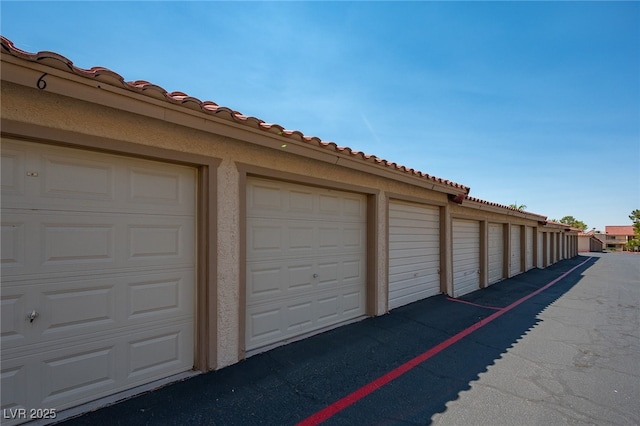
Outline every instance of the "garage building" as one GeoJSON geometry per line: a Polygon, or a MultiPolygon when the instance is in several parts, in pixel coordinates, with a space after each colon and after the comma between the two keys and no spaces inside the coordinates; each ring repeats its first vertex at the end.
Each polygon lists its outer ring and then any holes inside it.
{"type": "Polygon", "coordinates": [[[273,124],[142,81],[128,83],[111,69],[78,69],[65,56],[50,52],[26,53],[2,37],[2,385],[2,408],[67,408],[197,372],[222,368],[262,351],[439,294],[459,297],[536,266],[543,268],[563,258],[577,256],[577,232],[562,224],[548,224],[546,217],[470,197],[468,187],[273,124]]]}

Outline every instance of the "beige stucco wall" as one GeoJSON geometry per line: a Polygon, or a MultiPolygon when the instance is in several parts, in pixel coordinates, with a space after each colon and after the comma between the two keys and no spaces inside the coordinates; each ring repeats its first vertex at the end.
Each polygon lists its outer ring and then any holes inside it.
{"type": "Polygon", "coordinates": [[[320,161],[291,154],[282,149],[273,149],[135,114],[74,99],[2,81],[2,116],[6,119],[142,145],[156,147],[222,159],[217,170],[217,231],[218,235],[217,258],[217,366],[222,367],[238,361],[240,316],[242,315],[240,282],[241,234],[239,173],[237,163],[259,166],[275,171],[317,179],[341,189],[346,184],[379,190],[375,207],[377,217],[375,247],[377,284],[375,314],[386,313],[387,299],[387,219],[387,193],[396,194],[439,204],[448,203],[446,194],[433,191],[320,161]]]}
{"type": "Polygon", "coordinates": [[[238,259],[240,259],[239,216],[239,192],[238,181],[239,175],[234,163],[228,160],[223,160],[218,169],[218,192],[219,196],[217,201],[218,227],[217,304],[218,343],[217,341],[218,366],[225,366],[237,362],[239,342],[239,334],[235,331],[239,329],[240,308],[240,289],[238,285],[240,281],[240,273],[238,259]]]}
{"type": "Polygon", "coordinates": [[[378,238],[376,242],[376,251],[375,255],[377,260],[377,281],[378,285],[376,290],[377,292],[376,297],[377,303],[375,308],[378,315],[386,312],[388,295],[388,276],[387,272],[388,268],[388,251],[386,233],[387,235],[388,213],[387,195],[383,192],[379,194],[376,207],[377,221],[376,225],[378,238]]]}
{"type": "MultiPolygon", "coordinates": [[[[219,368],[237,362],[239,357],[241,317],[243,313],[241,281],[242,236],[241,199],[243,192],[240,186],[242,178],[238,163],[272,170],[274,175],[281,173],[318,181],[323,185],[338,188],[369,188],[376,191],[374,210],[377,217],[374,245],[376,270],[374,274],[376,299],[374,315],[386,313],[388,288],[387,277],[387,202],[389,197],[399,197],[444,206],[445,216],[442,234],[447,246],[451,237],[450,216],[471,218],[482,221],[537,226],[537,221],[520,217],[514,212],[500,213],[494,208],[474,208],[449,202],[446,194],[402,181],[341,166],[324,161],[337,156],[318,150],[317,158],[309,158],[292,153],[289,149],[305,149],[292,143],[290,148],[282,148],[278,140],[271,135],[208,117],[162,101],[151,101],[143,96],[119,93],[116,89],[107,90],[88,86],[75,77],[68,81],[53,75],[49,77],[47,90],[39,90],[28,82],[36,81],[41,71],[21,70],[19,75],[14,73],[15,79],[25,85],[1,81],[1,115],[3,119],[31,124],[145,146],[160,148],[211,157],[222,160],[217,169],[217,239],[217,307],[217,358],[215,364],[219,368]],[[72,97],[89,94],[109,106],[79,100],[72,97]],[[189,123],[190,127],[178,125],[174,122],[189,123]],[[70,94],[62,96],[51,91],[70,94]]],[[[450,249],[442,263],[446,265],[443,275],[449,289],[451,278],[451,255],[450,249]]]]}

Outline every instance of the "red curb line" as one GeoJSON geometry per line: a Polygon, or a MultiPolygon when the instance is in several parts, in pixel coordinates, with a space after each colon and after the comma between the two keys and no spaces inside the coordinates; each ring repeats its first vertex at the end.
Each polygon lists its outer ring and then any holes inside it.
{"type": "Polygon", "coordinates": [[[497,310],[501,310],[505,308],[482,305],[467,301],[463,300],[455,299],[456,298],[447,297],[446,300],[461,303],[483,308],[497,310]]]}
{"type": "Polygon", "coordinates": [[[317,425],[325,421],[356,402],[372,393],[386,384],[399,377],[455,343],[509,311],[534,296],[538,294],[560,281],[572,272],[593,258],[589,257],[583,262],[569,270],[547,284],[487,317],[481,320],[423,353],[387,373],[319,411],[298,423],[297,426],[304,426],[317,425]]]}

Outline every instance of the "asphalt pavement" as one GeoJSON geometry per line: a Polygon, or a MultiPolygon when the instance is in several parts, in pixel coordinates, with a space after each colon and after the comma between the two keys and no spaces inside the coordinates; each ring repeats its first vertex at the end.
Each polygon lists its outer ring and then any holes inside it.
{"type": "Polygon", "coordinates": [[[441,294],[397,309],[388,314],[354,323],[278,348],[217,371],[199,375],[63,422],[68,425],[291,425],[295,424],[360,425],[428,424],[449,425],[522,425],[557,424],[640,425],[640,255],[606,253],[577,256],[542,270],[535,269],[454,300],[441,294]]]}

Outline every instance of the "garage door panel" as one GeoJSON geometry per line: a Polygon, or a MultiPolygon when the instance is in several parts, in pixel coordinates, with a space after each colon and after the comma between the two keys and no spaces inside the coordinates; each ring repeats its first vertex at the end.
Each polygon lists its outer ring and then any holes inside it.
{"type": "MultiPolygon", "coordinates": [[[[314,228],[306,225],[300,226],[291,226],[285,231],[283,223],[280,227],[272,227],[270,232],[261,235],[261,241],[257,241],[259,247],[260,246],[269,247],[270,241],[279,242],[280,236],[288,232],[288,238],[289,242],[288,246],[288,250],[297,252],[298,253],[312,253],[314,246],[314,228]]],[[[281,244],[277,244],[274,248],[281,250],[285,249],[281,244]]],[[[255,228],[253,232],[257,232],[255,228]]]]}
{"type": "Polygon", "coordinates": [[[186,185],[187,181],[192,179],[192,172],[187,173],[185,169],[178,172],[165,170],[159,171],[157,167],[151,169],[131,166],[128,169],[128,190],[127,199],[134,205],[144,205],[145,209],[151,205],[155,205],[164,210],[168,207],[175,207],[179,210],[182,208],[186,200],[190,200],[194,198],[194,187],[191,185],[186,185]]]}
{"type": "Polygon", "coordinates": [[[2,238],[2,382],[3,404],[18,407],[63,409],[190,369],[193,365],[195,278],[195,168],[40,144],[17,142],[3,139],[2,238]],[[31,322],[26,314],[36,311],[37,315],[31,322]]]}
{"type": "Polygon", "coordinates": [[[114,235],[115,229],[114,225],[108,224],[82,224],[42,223],[41,228],[43,257],[42,266],[51,266],[84,263],[104,262],[115,263],[114,255],[115,251],[114,243],[115,239],[114,235]]]}
{"type": "MultiPolygon", "coordinates": [[[[2,404],[0,408],[4,410],[22,408],[27,408],[27,369],[23,363],[17,365],[16,361],[7,361],[3,360],[2,365],[2,370],[0,374],[0,381],[1,385],[0,392],[2,396],[2,404]]],[[[28,408],[32,408],[31,404],[28,408]]]]}
{"type": "Polygon", "coordinates": [[[118,222],[120,233],[122,228],[126,228],[128,245],[127,258],[122,260],[123,267],[134,266],[171,266],[194,265],[195,248],[192,237],[195,233],[195,225],[192,217],[172,216],[155,216],[129,215],[118,222]]]}
{"type": "Polygon", "coordinates": [[[366,217],[366,205],[363,201],[363,197],[359,195],[348,194],[344,194],[341,198],[341,203],[340,212],[344,219],[351,218],[352,221],[359,221],[366,217]]]}
{"type": "MultiPolygon", "coordinates": [[[[330,227],[326,226],[321,226],[317,228],[318,234],[318,248],[327,250],[328,249],[337,249],[344,245],[341,241],[342,234],[340,230],[337,226],[330,227]]],[[[356,238],[356,242],[360,239],[356,238]]]]}
{"type": "MultiPolygon", "coordinates": [[[[290,305],[286,307],[286,315],[287,319],[286,324],[286,334],[296,333],[302,329],[311,327],[312,323],[311,310],[313,304],[309,301],[306,301],[290,305]]],[[[335,299],[335,296],[329,299],[335,299]]]]}
{"type": "Polygon", "coordinates": [[[317,308],[318,316],[317,320],[319,324],[326,323],[330,323],[338,319],[339,313],[338,296],[332,296],[334,295],[318,299],[317,303],[318,309],[317,308]]]}
{"type": "Polygon", "coordinates": [[[408,230],[404,233],[398,230],[398,228],[394,227],[394,232],[389,237],[390,248],[400,249],[404,247],[411,248],[421,248],[427,250],[437,251],[436,247],[432,247],[424,244],[430,242],[436,245],[439,243],[439,233],[436,229],[431,233],[417,231],[412,233],[408,230]]]}
{"type": "Polygon", "coordinates": [[[440,279],[439,275],[440,249],[439,208],[400,201],[392,201],[389,205],[389,258],[388,262],[389,286],[389,310],[418,300],[438,294],[440,290],[440,279]]]}
{"type": "Polygon", "coordinates": [[[326,215],[331,215],[340,214],[341,212],[340,210],[341,200],[336,196],[325,194],[320,194],[318,197],[318,211],[326,215]]]}
{"type": "Polygon", "coordinates": [[[395,277],[394,286],[390,291],[390,300],[397,300],[407,302],[402,304],[411,303],[407,301],[415,298],[419,298],[417,300],[432,296],[439,293],[439,274],[435,273],[426,273],[426,270],[425,273],[417,276],[413,273],[395,277]],[[424,286],[423,282],[431,282],[435,284],[429,286],[424,286]]]}
{"type": "Polygon", "coordinates": [[[137,280],[127,282],[128,291],[127,302],[127,321],[131,322],[152,321],[156,320],[160,317],[167,318],[189,315],[193,308],[194,292],[193,287],[188,285],[194,278],[192,270],[186,270],[181,274],[165,274],[153,276],[141,277],[137,280]]]}
{"type": "MultiPolygon", "coordinates": [[[[254,297],[261,298],[278,297],[282,290],[281,286],[284,281],[283,276],[284,276],[283,267],[279,266],[274,267],[270,264],[266,264],[264,265],[254,265],[251,270],[249,270],[247,278],[248,286],[248,292],[247,296],[249,300],[254,297]]],[[[303,285],[310,286],[310,281],[308,281],[303,285]]],[[[306,275],[312,275],[309,271],[306,275]]],[[[304,269],[309,270],[309,268],[301,268],[304,269]]]]}
{"type": "Polygon", "coordinates": [[[416,268],[420,268],[422,267],[429,268],[435,265],[439,265],[439,252],[436,248],[422,247],[414,247],[405,248],[400,245],[395,247],[390,247],[390,253],[394,254],[393,258],[390,255],[389,264],[390,268],[395,268],[405,266],[412,266],[416,268]]]}
{"type": "Polygon", "coordinates": [[[480,239],[479,231],[480,229],[479,223],[475,221],[459,220],[453,220],[452,224],[453,236],[453,270],[454,296],[457,297],[478,289],[480,281],[479,269],[480,263],[479,247],[480,239]]]}
{"type": "Polygon", "coordinates": [[[345,250],[350,250],[359,251],[363,250],[366,243],[366,233],[365,229],[359,226],[348,225],[340,228],[339,229],[342,245],[345,250]]]}
{"type": "Polygon", "coordinates": [[[364,196],[324,188],[306,187],[302,185],[252,178],[247,188],[247,209],[250,213],[250,217],[259,218],[267,218],[299,220],[301,216],[310,221],[339,222],[347,222],[358,223],[366,218],[366,206],[363,202],[364,196]]]}
{"type": "Polygon", "coordinates": [[[503,224],[489,224],[488,234],[488,284],[492,284],[497,282],[504,278],[503,274],[504,254],[504,239],[503,224]]]}
{"type": "Polygon", "coordinates": [[[17,348],[26,344],[33,345],[41,344],[50,347],[67,339],[80,338],[87,339],[96,338],[104,333],[114,333],[115,328],[125,332],[133,332],[160,322],[179,321],[192,316],[194,291],[189,284],[194,278],[192,270],[186,269],[181,272],[170,272],[155,274],[122,275],[114,277],[80,277],[74,280],[41,279],[30,284],[22,282],[3,288],[3,306],[2,341],[3,349],[17,348]],[[39,314],[32,324],[26,318],[26,314],[35,309],[39,314]]]}
{"type": "Polygon", "coordinates": [[[195,170],[191,167],[176,165],[158,166],[157,162],[100,153],[93,153],[61,147],[19,142],[3,139],[3,178],[2,194],[4,204],[9,203],[16,208],[70,211],[78,208],[75,204],[81,200],[81,211],[159,214],[160,207],[162,214],[192,214],[195,200],[195,170]]]}
{"type": "MultiPolygon", "coordinates": [[[[115,297],[116,290],[113,285],[76,287],[72,289],[56,290],[50,289],[50,285],[45,285],[46,290],[42,290],[40,302],[36,306],[40,306],[40,314],[37,320],[38,326],[43,328],[42,334],[75,335],[83,330],[110,327],[114,325],[117,321],[116,302],[115,297]]],[[[37,341],[43,341],[40,337],[37,341]]]]}
{"type": "Polygon", "coordinates": [[[325,259],[321,262],[315,259],[303,259],[275,265],[270,262],[255,262],[248,266],[247,283],[247,302],[251,303],[279,299],[283,297],[302,294],[307,294],[311,295],[315,292],[333,288],[333,289],[352,284],[357,285],[363,282],[365,273],[365,266],[360,258],[343,259],[334,257],[333,259],[325,259]]]}
{"type": "Polygon", "coordinates": [[[399,226],[407,226],[412,228],[416,227],[419,228],[428,229],[431,228],[425,224],[431,222],[436,224],[439,220],[439,208],[400,201],[391,201],[389,208],[399,226]]]}
{"type": "Polygon", "coordinates": [[[246,347],[248,351],[294,338],[298,335],[365,315],[364,296],[366,261],[366,200],[363,195],[255,178],[249,178],[247,189],[246,300],[247,304],[246,347]],[[353,293],[358,301],[353,309],[353,293]]]}
{"type": "Polygon", "coordinates": [[[12,195],[15,196],[23,196],[25,192],[25,178],[26,180],[25,166],[27,154],[25,150],[19,147],[8,144],[3,140],[1,159],[1,184],[2,194],[6,196],[12,195]]]}
{"type": "Polygon", "coordinates": [[[365,272],[365,263],[363,259],[358,257],[358,258],[347,259],[341,260],[341,269],[342,282],[349,285],[349,281],[361,282],[366,279],[365,272]]]}
{"type": "MultiPolygon", "coordinates": [[[[327,261],[328,262],[318,263],[316,268],[312,266],[306,277],[314,278],[312,273],[314,270],[318,271],[317,276],[318,284],[318,288],[337,287],[342,282],[346,284],[351,278],[362,279],[361,274],[357,270],[354,275],[353,266],[353,262],[327,261]]],[[[360,263],[356,261],[356,269],[360,263]]]]}
{"type": "Polygon", "coordinates": [[[61,351],[54,356],[43,360],[40,365],[40,371],[42,383],[41,392],[41,405],[57,406],[62,402],[77,398],[81,400],[84,394],[111,387],[116,381],[117,350],[113,345],[103,344],[96,348],[85,348],[80,352],[72,351],[61,351]]]}
{"type": "Polygon", "coordinates": [[[177,371],[182,371],[192,367],[192,363],[186,363],[183,356],[185,349],[190,355],[192,352],[189,347],[192,340],[192,334],[189,329],[174,327],[171,329],[162,329],[158,330],[154,333],[148,332],[136,339],[127,342],[127,352],[126,357],[129,361],[128,379],[133,379],[145,376],[154,376],[165,371],[169,371],[173,368],[177,371]]]}
{"type": "Polygon", "coordinates": [[[35,371],[40,382],[39,399],[34,406],[57,407],[64,408],[84,402],[183,371],[192,367],[191,363],[184,360],[192,353],[190,348],[193,335],[183,324],[179,324],[117,336],[113,338],[60,348],[49,352],[48,356],[41,360],[34,356],[26,357],[24,364],[27,368],[35,371]]]}
{"type": "Polygon", "coordinates": [[[109,216],[92,213],[65,213],[54,212],[44,216],[36,211],[14,210],[4,209],[2,213],[3,229],[2,237],[3,257],[3,276],[19,275],[86,271],[100,269],[116,270],[122,268],[151,267],[176,267],[194,264],[193,259],[195,251],[191,238],[194,233],[193,219],[184,217],[148,217],[141,215],[123,215],[109,216]],[[26,246],[35,248],[26,256],[26,246]]]}
{"type": "MultiPolygon", "coordinates": [[[[285,193],[280,187],[269,182],[261,181],[254,181],[247,189],[247,208],[254,215],[264,217],[272,216],[285,209],[285,193]]],[[[312,211],[314,205],[308,201],[313,199],[313,195],[310,192],[304,193],[295,190],[291,195],[294,200],[291,204],[291,209],[302,211],[312,211]]]]}
{"type": "Polygon", "coordinates": [[[11,345],[15,346],[24,344],[26,330],[27,328],[26,313],[28,313],[27,296],[26,294],[11,294],[4,287],[2,291],[1,308],[1,343],[3,347],[7,347],[7,345],[11,345]]]}
{"type": "Polygon", "coordinates": [[[534,249],[533,245],[534,239],[534,233],[532,227],[526,227],[526,237],[525,262],[525,266],[526,270],[531,270],[534,266],[534,255],[533,257],[534,249]]]}
{"type": "Polygon", "coordinates": [[[131,223],[127,225],[127,238],[129,242],[129,255],[128,262],[132,264],[149,263],[155,264],[160,263],[164,265],[171,264],[179,264],[193,258],[194,250],[193,245],[188,237],[194,233],[193,224],[187,220],[148,220],[146,224],[137,224],[131,223]]]}
{"type": "Polygon", "coordinates": [[[346,287],[341,287],[331,292],[324,291],[318,292],[313,296],[306,295],[299,298],[287,298],[253,305],[248,308],[247,346],[252,348],[292,338],[302,333],[309,332],[325,326],[330,326],[363,315],[365,307],[365,294],[359,285],[346,287]]]}
{"type": "Polygon", "coordinates": [[[15,216],[11,220],[2,212],[1,237],[1,265],[3,270],[3,274],[7,272],[7,268],[19,268],[25,265],[25,224],[19,217],[15,216]]]}
{"type": "Polygon", "coordinates": [[[348,317],[354,318],[360,315],[365,309],[365,293],[362,289],[358,287],[353,287],[350,292],[347,288],[347,290],[342,292],[340,296],[341,300],[341,309],[342,313],[348,315],[348,317]]]}
{"type": "MultiPolygon", "coordinates": [[[[247,247],[247,258],[260,257],[270,254],[276,256],[280,255],[283,251],[287,250],[283,243],[285,228],[285,223],[263,223],[257,224],[248,220],[247,226],[249,230],[248,237],[249,243],[247,247]]],[[[291,245],[291,249],[296,250],[310,251],[313,232],[313,230],[307,227],[304,228],[298,227],[291,231],[292,235],[289,239],[291,245]]]]}
{"type": "Polygon", "coordinates": [[[439,275],[436,268],[423,268],[421,269],[412,269],[408,271],[393,273],[394,279],[394,288],[398,289],[398,290],[414,286],[424,280],[430,281],[433,280],[439,280],[439,275]]]}
{"type": "Polygon", "coordinates": [[[37,181],[41,183],[40,198],[57,198],[68,199],[72,198],[86,200],[93,200],[114,201],[116,194],[115,176],[117,172],[116,165],[105,161],[101,162],[67,154],[63,157],[53,154],[43,153],[40,158],[41,164],[37,171],[30,171],[37,174],[37,181]]]}
{"type": "Polygon", "coordinates": [[[345,224],[328,225],[323,222],[312,221],[251,218],[247,220],[248,231],[247,260],[263,260],[271,257],[275,259],[285,257],[290,258],[310,256],[358,253],[365,249],[366,239],[366,233],[361,225],[345,224]]]}
{"type": "MultiPolygon", "coordinates": [[[[474,262],[474,264],[477,257],[477,251],[471,250],[465,251],[459,250],[457,253],[457,259],[462,262],[474,262]]],[[[467,265],[466,268],[473,269],[477,269],[477,266],[473,265],[475,266],[467,265]]],[[[460,266],[463,267],[465,266],[460,266]]]]}
{"type": "Polygon", "coordinates": [[[518,274],[522,272],[521,257],[521,227],[517,225],[511,225],[511,238],[510,275],[512,276],[518,274]]]}
{"type": "MultiPolygon", "coordinates": [[[[439,251],[437,247],[424,247],[431,242],[424,240],[421,242],[409,242],[406,244],[390,244],[390,250],[393,251],[394,255],[393,261],[399,264],[406,262],[410,263],[427,261],[428,262],[437,262],[435,258],[439,256],[439,251]]],[[[437,241],[430,244],[437,245],[437,241]]]]}

